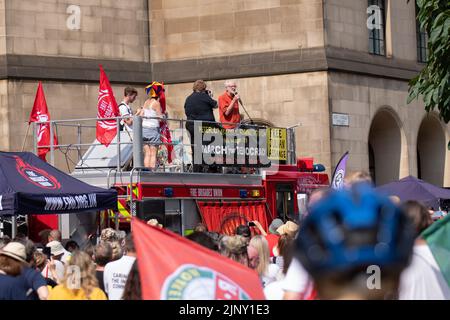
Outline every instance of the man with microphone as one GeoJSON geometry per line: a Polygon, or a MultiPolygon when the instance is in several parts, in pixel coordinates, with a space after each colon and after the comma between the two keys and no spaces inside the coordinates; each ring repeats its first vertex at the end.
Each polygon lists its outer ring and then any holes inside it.
{"type": "Polygon", "coordinates": [[[237,87],[236,82],[232,80],[225,81],[225,86],[226,92],[219,97],[218,101],[219,107],[220,121],[224,129],[233,129],[237,127],[241,121],[241,117],[239,107],[240,97],[237,91],[237,87]]]}

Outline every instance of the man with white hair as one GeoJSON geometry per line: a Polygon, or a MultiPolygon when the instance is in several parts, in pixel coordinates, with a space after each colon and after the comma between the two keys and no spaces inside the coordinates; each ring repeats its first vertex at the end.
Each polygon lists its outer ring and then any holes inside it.
{"type": "Polygon", "coordinates": [[[218,101],[219,107],[220,122],[222,123],[223,128],[228,129],[232,129],[236,128],[241,121],[241,117],[239,107],[240,97],[237,91],[237,83],[233,80],[227,80],[225,83],[225,93],[219,97],[218,101]]]}

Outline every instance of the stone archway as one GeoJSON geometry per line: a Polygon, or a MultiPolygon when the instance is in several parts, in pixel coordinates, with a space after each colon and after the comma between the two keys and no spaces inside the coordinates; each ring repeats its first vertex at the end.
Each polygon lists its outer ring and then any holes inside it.
{"type": "Polygon", "coordinates": [[[441,187],[444,185],[446,147],[446,140],[443,128],[438,118],[433,115],[428,115],[423,119],[418,133],[417,144],[417,157],[418,177],[428,182],[441,187]]]}
{"type": "Polygon", "coordinates": [[[403,176],[407,169],[407,161],[406,138],[402,130],[397,116],[391,109],[383,108],[374,116],[370,129],[368,142],[369,166],[373,180],[376,185],[382,185],[397,180],[403,176]]]}

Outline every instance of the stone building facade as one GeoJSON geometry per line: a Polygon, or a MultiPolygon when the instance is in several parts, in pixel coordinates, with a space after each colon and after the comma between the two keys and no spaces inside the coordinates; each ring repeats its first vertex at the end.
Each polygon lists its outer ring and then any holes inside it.
{"type": "MultiPolygon", "coordinates": [[[[415,8],[413,1],[319,0],[235,0],[226,2],[218,0],[134,0],[124,1],[102,0],[0,0],[0,150],[20,150],[26,133],[27,122],[39,79],[43,82],[52,119],[95,117],[99,75],[98,64],[102,64],[110,77],[117,100],[121,98],[123,88],[129,84],[141,89],[136,106],[144,101],[143,87],[154,79],[167,83],[167,99],[171,117],[183,117],[184,100],[192,90],[192,81],[205,79],[217,98],[222,91],[224,79],[237,79],[241,96],[252,118],[268,121],[276,126],[288,127],[301,123],[297,131],[297,156],[311,156],[325,165],[330,174],[343,152],[350,151],[349,170],[371,170],[378,185],[412,174],[439,185],[450,187],[450,152],[446,149],[450,138],[450,126],[441,122],[435,113],[426,114],[420,100],[407,105],[408,81],[420,71],[424,64],[418,62],[415,8]],[[369,50],[368,7],[375,2],[383,4],[383,54],[371,54],[369,50]],[[339,115],[349,122],[338,126],[333,121],[333,115],[339,115]],[[79,19],[79,28],[70,28],[70,21],[79,19]],[[79,16],[69,9],[74,5],[80,7],[79,16]]],[[[70,145],[73,129],[61,127],[58,133],[62,142],[70,145]]],[[[58,152],[56,161],[64,167],[66,163],[63,152],[58,152]]],[[[93,138],[94,133],[92,129],[86,136],[93,138]]],[[[31,141],[25,145],[31,151],[31,141]]]]}

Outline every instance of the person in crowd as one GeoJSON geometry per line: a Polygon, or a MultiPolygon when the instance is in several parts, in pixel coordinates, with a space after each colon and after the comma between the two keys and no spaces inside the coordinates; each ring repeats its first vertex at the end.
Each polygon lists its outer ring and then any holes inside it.
{"type": "Polygon", "coordinates": [[[22,243],[16,242],[10,242],[0,250],[0,300],[27,300],[27,290],[24,286],[22,281],[17,277],[22,273],[22,269],[26,261],[26,248],[22,243]]]}
{"type": "Polygon", "coordinates": [[[205,224],[201,223],[199,223],[195,226],[194,231],[195,232],[204,232],[204,233],[208,232],[208,230],[205,224]]]}
{"type": "Polygon", "coordinates": [[[2,236],[4,237],[0,237],[0,250],[10,242],[11,242],[11,239],[7,236],[2,236]]]}
{"type": "Polygon", "coordinates": [[[274,257],[272,258],[272,262],[276,264],[279,268],[281,270],[283,270],[285,265],[283,256],[284,257],[286,255],[286,251],[291,249],[292,247],[293,238],[289,235],[287,234],[283,234],[285,235],[280,236],[277,244],[273,250],[274,252],[274,257]]]}
{"type": "Polygon", "coordinates": [[[96,276],[99,284],[99,288],[105,291],[104,280],[104,271],[106,264],[112,261],[113,250],[109,242],[100,242],[95,248],[93,254],[94,260],[96,267],[96,276]]]}
{"type": "MultiPolygon", "coordinates": [[[[81,251],[83,251],[89,255],[91,258],[92,256],[93,262],[94,260],[94,256],[95,246],[91,243],[87,243],[89,244],[86,244],[83,250],[81,251]]],[[[100,243],[102,243],[101,240],[100,243]]]]}
{"type": "Polygon", "coordinates": [[[241,225],[236,228],[236,235],[244,237],[247,241],[250,241],[251,236],[252,236],[250,228],[248,225],[241,225]]]}
{"type": "Polygon", "coordinates": [[[248,239],[242,236],[237,235],[235,236],[224,236],[220,239],[219,246],[219,253],[223,256],[227,257],[247,267],[249,266],[249,258],[247,250],[248,243],[248,239]]]}
{"type": "Polygon", "coordinates": [[[53,231],[50,229],[45,229],[41,231],[38,234],[40,240],[40,244],[37,246],[42,248],[46,246],[49,241],[50,232],[53,231]]]}
{"type": "Polygon", "coordinates": [[[417,237],[414,244],[412,260],[409,266],[402,273],[400,282],[399,297],[400,300],[450,300],[450,289],[430,249],[425,240],[421,237],[421,233],[430,226],[433,222],[426,207],[416,201],[408,201],[403,206],[404,210],[414,224],[417,237]]]}
{"type": "Polygon", "coordinates": [[[311,213],[303,223],[301,232],[296,240],[296,254],[302,265],[312,277],[318,298],[324,300],[354,300],[391,299],[397,294],[401,273],[410,261],[414,239],[414,230],[407,216],[386,197],[380,195],[370,186],[366,184],[356,184],[349,190],[338,191],[330,193],[326,198],[311,209],[311,213]],[[368,281],[368,270],[369,266],[379,266],[381,274],[379,278],[375,277],[373,282],[368,281]],[[378,290],[373,290],[372,285],[378,290]]]}
{"type": "Polygon", "coordinates": [[[258,263],[255,269],[258,273],[262,282],[264,288],[266,286],[272,282],[278,280],[277,277],[280,270],[276,264],[271,263],[269,250],[268,243],[264,236],[258,235],[253,237],[250,241],[249,247],[255,248],[258,253],[258,263]]]}
{"type": "Polygon", "coordinates": [[[219,107],[220,121],[224,129],[232,129],[236,128],[241,121],[241,117],[239,108],[240,98],[239,94],[237,92],[237,83],[233,80],[227,80],[225,83],[225,93],[220,96],[218,100],[219,107]]]}
{"type": "Polygon", "coordinates": [[[195,121],[201,126],[203,121],[206,126],[214,126],[215,119],[214,114],[214,109],[218,108],[218,103],[212,98],[212,94],[207,88],[207,84],[202,80],[198,80],[194,82],[193,89],[193,93],[186,99],[184,107],[186,118],[187,116],[186,128],[189,133],[192,153],[193,172],[200,172],[202,167],[202,163],[196,163],[195,158],[195,121]]]}
{"type": "Polygon", "coordinates": [[[123,295],[121,300],[128,300],[135,301],[142,300],[142,297],[141,284],[138,265],[137,261],[135,261],[131,269],[126,282],[123,295]]]}
{"type": "Polygon", "coordinates": [[[255,226],[257,227],[260,232],[266,239],[268,243],[269,247],[270,257],[274,256],[273,250],[277,244],[280,237],[280,235],[277,231],[277,229],[281,227],[284,224],[282,220],[277,218],[272,221],[269,227],[269,234],[267,234],[267,233],[262,226],[259,221],[252,221],[255,226]]]}
{"type": "Polygon", "coordinates": [[[133,112],[130,106],[136,99],[138,95],[138,91],[134,88],[130,87],[126,87],[124,90],[124,97],[122,101],[119,105],[118,107],[119,107],[120,116],[125,118],[121,120],[120,124],[121,126],[121,130],[124,130],[128,132],[132,132],[133,120],[132,116],[133,112]]]}
{"type": "Polygon", "coordinates": [[[73,240],[69,240],[66,244],[65,246],[65,250],[71,254],[75,251],[80,250],[80,248],[77,242],[73,240]]]}
{"type": "Polygon", "coordinates": [[[127,278],[132,266],[136,259],[136,252],[133,240],[131,234],[129,234],[126,239],[125,247],[126,251],[124,255],[118,260],[109,263],[105,265],[104,272],[104,282],[105,290],[110,300],[120,300],[123,294],[127,278]]]}
{"type": "MultiPolygon", "coordinates": [[[[60,231],[58,230],[51,230],[51,231],[48,237],[48,241],[47,245],[51,242],[59,242],[61,245],[62,239],[62,235],[60,231]]],[[[63,254],[60,260],[62,262],[65,264],[67,264],[70,259],[71,255],[71,253],[62,247],[63,254]]]]}
{"type": "Polygon", "coordinates": [[[51,241],[45,246],[50,249],[50,254],[49,261],[47,265],[42,272],[43,278],[49,278],[58,283],[60,283],[64,277],[65,271],[65,264],[61,261],[65,251],[61,243],[57,241],[51,241]]]}
{"type": "MultiPolygon", "coordinates": [[[[33,261],[31,265],[32,267],[42,275],[42,272],[49,262],[49,260],[45,254],[41,252],[37,251],[35,251],[33,255],[33,261]]],[[[44,279],[48,288],[53,288],[57,286],[57,282],[56,282],[50,278],[44,278],[44,279]]]]}
{"type": "Polygon", "coordinates": [[[248,245],[247,247],[248,263],[248,267],[254,270],[256,270],[259,264],[259,260],[260,258],[258,250],[253,246],[248,245]]]}
{"type": "Polygon", "coordinates": [[[157,219],[150,219],[147,223],[148,225],[158,228],[163,229],[163,225],[160,223],[159,222],[157,219]]]}
{"type": "Polygon", "coordinates": [[[196,231],[186,237],[188,239],[204,247],[213,251],[218,251],[218,246],[216,242],[205,232],[196,232],[196,231]]]}
{"type": "Polygon", "coordinates": [[[371,176],[369,172],[363,171],[357,171],[352,173],[345,177],[344,182],[344,186],[346,189],[350,189],[353,185],[361,183],[366,183],[370,185],[373,185],[373,181],[371,176]]]}
{"type": "Polygon", "coordinates": [[[278,245],[275,249],[278,255],[277,258],[277,265],[280,267],[282,274],[281,279],[273,282],[267,285],[264,289],[264,293],[267,300],[283,300],[285,294],[284,287],[284,279],[289,269],[290,265],[292,261],[294,248],[294,239],[293,239],[287,235],[280,236],[280,239],[278,245]],[[281,260],[281,264],[278,263],[281,260]]]}
{"type": "Polygon", "coordinates": [[[112,241],[114,242],[110,242],[110,244],[112,248],[112,260],[110,261],[116,261],[122,258],[124,254],[124,248],[120,242],[118,241],[112,241]]]}
{"type": "Polygon", "coordinates": [[[89,255],[82,251],[76,251],[73,255],[70,260],[63,279],[60,285],[57,286],[50,291],[49,300],[108,300],[105,294],[98,286],[98,282],[96,276],[94,263],[89,255]]]}
{"type": "Polygon", "coordinates": [[[106,228],[101,231],[100,240],[102,242],[110,242],[119,241],[119,238],[117,233],[114,229],[110,228],[106,228]]]}
{"type": "Polygon", "coordinates": [[[297,233],[299,229],[299,227],[297,223],[291,221],[287,221],[286,223],[281,226],[277,229],[278,234],[282,235],[286,234],[290,236],[291,238],[295,238],[297,233]]]}
{"type": "Polygon", "coordinates": [[[27,291],[27,298],[30,300],[47,300],[49,292],[48,293],[47,282],[40,272],[35,269],[36,268],[31,267],[34,262],[34,253],[36,252],[36,248],[34,244],[31,240],[28,240],[20,242],[25,246],[26,252],[26,264],[23,265],[21,274],[18,277],[22,283],[25,291],[27,291]]]}
{"type": "Polygon", "coordinates": [[[162,85],[158,82],[154,82],[146,87],[146,92],[149,97],[145,102],[143,108],[136,114],[143,117],[145,117],[142,124],[143,130],[143,138],[145,143],[144,148],[144,166],[150,170],[155,170],[156,168],[157,149],[161,143],[160,124],[160,118],[164,117],[159,99],[164,90],[162,85]]]}

